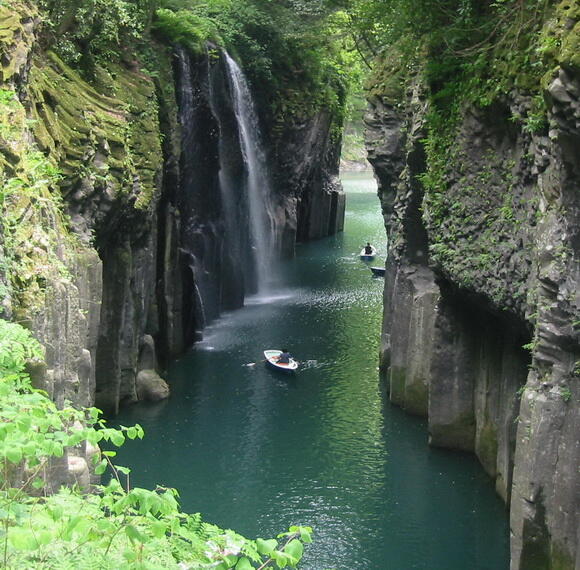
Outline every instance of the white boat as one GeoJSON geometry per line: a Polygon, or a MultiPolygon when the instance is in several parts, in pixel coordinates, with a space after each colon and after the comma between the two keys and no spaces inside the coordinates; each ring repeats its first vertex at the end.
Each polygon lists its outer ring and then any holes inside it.
{"type": "Polygon", "coordinates": [[[364,247],[363,248],[360,253],[360,258],[363,260],[367,261],[371,261],[375,258],[377,251],[375,247],[371,245],[371,253],[367,254],[364,247]]]}
{"type": "Polygon", "coordinates": [[[298,366],[298,362],[291,358],[288,363],[279,363],[278,360],[283,351],[279,350],[265,350],[264,353],[265,360],[268,365],[277,370],[284,372],[293,372],[297,370],[298,366]]]}

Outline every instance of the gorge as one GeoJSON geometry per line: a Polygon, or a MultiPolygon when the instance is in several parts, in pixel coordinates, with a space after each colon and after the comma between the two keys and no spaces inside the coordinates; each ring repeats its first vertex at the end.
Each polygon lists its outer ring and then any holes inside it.
{"type": "MultiPolygon", "coordinates": [[[[44,348],[44,356],[30,352],[26,366],[34,387],[42,389],[59,408],[96,406],[112,419],[132,402],[164,400],[176,386],[171,401],[186,395],[172,374],[185,354],[194,361],[191,376],[203,375],[206,363],[199,355],[215,327],[235,315],[256,314],[273,298],[300,323],[300,313],[284,296],[287,282],[299,288],[297,259],[309,265],[308,251],[347,240],[344,230],[345,196],[338,178],[342,129],[349,107],[347,84],[367,62],[366,148],[378,185],[377,216],[381,210],[386,231],[379,251],[386,254],[382,334],[341,321],[342,294],[354,305],[370,303],[369,324],[380,311],[366,296],[329,289],[321,306],[337,304],[334,317],[305,303],[315,319],[303,325],[306,332],[321,324],[344,353],[343,335],[380,340],[381,395],[410,414],[425,417],[429,445],[474,454],[509,510],[512,570],[567,570],[578,566],[580,390],[578,128],[580,6],[576,1],[504,2],[331,1],[270,3],[262,0],[191,2],[8,0],[0,4],[0,161],[3,217],[0,221],[0,318],[26,327],[44,348]]],[[[44,481],[49,491],[77,483],[86,489],[99,480],[95,474],[96,442],[75,443],[53,460],[44,481]]],[[[243,371],[239,354],[231,374],[260,380],[247,406],[256,427],[269,408],[264,376],[243,371]]],[[[353,364],[348,381],[356,383],[358,365],[362,385],[353,397],[363,410],[366,390],[373,409],[377,407],[372,360],[353,364]]],[[[338,258],[320,256],[335,285],[355,280],[344,251],[338,258]]],[[[381,413],[369,419],[368,454],[375,445],[386,453],[381,413]]],[[[346,394],[319,392],[321,410],[336,398],[344,403],[332,413],[356,415],[346,394]]],[[[167,402],[140,404],[124,414],[160,413],[167,402]]],[[[5,439],[3,464],[27,468],[5,439]]],[[[370,562],[357,549],[361,568],[396,562],[380,554],[370,562]]],[[[498,568],[471,556],[479,548],[476,540],[461,563],[498,568]]],[[[424,552],[413,564],[445,564],[436,553],[424,552]]],[[[330,439],[329,447],[344,445],[337,454],[356,447],[356,440],[330,439]]],[[[9,363],[16,345],[9,337],[1,361],[9,363]]],[[[304,373],[328,380],[315,361],[304,373]]],[[[375,513],[395,507],[381,494],[375,513]]],[[[303,385],[290,399],[307,407],[303,385]]],[[[354,564],[340,553],[345,544],[336,544],[338,564],[354,564]]],[[[195,377],[191,384],[211,392],[212,384],[195,377]]],[[[502,527],[501,515],[477,528],[502,527]]],[[[257,444],[241,460],[248,471],[257,444]]],[[[339,387],[351,386],[328,364],[339,387]]],[[[330,422],[312,429],[348,429],[330,422]]],[[[367,488],[389,485],[379,477],[367,488]]]]}

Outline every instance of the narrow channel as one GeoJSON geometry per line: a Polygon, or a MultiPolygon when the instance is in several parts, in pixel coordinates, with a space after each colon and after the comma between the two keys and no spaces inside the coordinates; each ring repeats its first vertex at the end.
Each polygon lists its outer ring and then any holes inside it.
{"type": "Polygon", "coordinates": [[[309,570],[504,570],[509,567],[507,511],[474,456],[429,448],[425,423],[390,405],[376,370],[381,321],[383,284],[357,256],[367,240],[379,247],[378,265],[385,261],[385,234],[374,182],[370,173],[346,175],[347,209],[344,234],[297,247],[296,257],[282,266],[282,284],[271,296],[251,299],[243,309],[226,315],[205,330],[205,339],[168,370],[173,394],[168,401],[154,405],[141,404],[125,409],[116,421],[121,424],[141,423],[147,435],[142,442],[130,442],[119,451],[118,463],[132,468],[132,486],[152,486],[159,484],[178,488],[184,511],[203,513],[206,520],[253,538],[260,536],[268,538],[296,523],[315,528],[315,543],[309,547],[301,568],[309,570]],[[293,378],[268,370],[261,361],[262,349],[286,346],[304,365],[293,378]]]}

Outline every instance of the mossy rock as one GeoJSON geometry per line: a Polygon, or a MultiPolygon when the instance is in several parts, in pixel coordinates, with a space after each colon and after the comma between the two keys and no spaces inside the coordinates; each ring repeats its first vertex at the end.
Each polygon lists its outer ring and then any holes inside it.
{"type": "Polygon", "coordinates": [[[35,15],[34,10],[26,3],[15,0],[9,2],[1,2],[0,9],[0,81],[5,83],[9,81],[26,65],[29,53],[34,40],[31,23],[35,15]]]}
{"type": "Polygon", "coordinates": [[[498,447],[497,430],[488,420],[485,424],[478,435],[476,453],[485,469],[491,477],[495,477],[497,472],[497,459],[498,447]]]}
{"type": "Polygon", "coordinates": [[[568,67],[573,67],[580,70],[580,22],[576,22],[573,28],[567,33],[563,39],[561,53],[559,59],[562,64],[568,67]]]}
{"type": "Polygon", "coordinates": [[[372,73],[369,77],[366,84],[367,96],[370,100],[377,98],[386,104],[395,106],[403,101],[407,87],[411,79],[420,72],[424,58],[423,49],[419,46],[411,46],[408,38],[403,38],[400,42],[392,46],[389,50],[375,65],[372,73]]]}
{"type": "Polygon", "coordinates": [[[130,196],[135,209],[147,209],[156,194],[162,169],[161,141],[155,85],[151,78],[137,71],[127,70],[119,64],[111,64],[109,69],[100,69],[98,86],[107,89],[108,93],[101,93],[68,66],[53,52],[35,59],[30,82],[33,104],[34,132],[40,147],[52,157],[66,175],[65,187],[73,187],[86,177],[106,175],[108,191],[112,189],[120,195],[130,196]]]}

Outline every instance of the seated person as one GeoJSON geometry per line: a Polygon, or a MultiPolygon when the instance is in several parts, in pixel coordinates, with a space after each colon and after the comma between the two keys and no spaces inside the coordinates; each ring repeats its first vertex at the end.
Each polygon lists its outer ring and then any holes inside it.
{"type": "Polygon", "coordinates": [[[369,242],[367,242],[367,244],[364,249],[366,255],[371,255],[373,252],[373,248],[369,242]]]}
{"type": "Polygon", "coordinates": [[[291,358],[290,354],[286,348],[283,348],[281,354],[278,358],[277,362],[281,364],[288,364],[291,358]]]}

